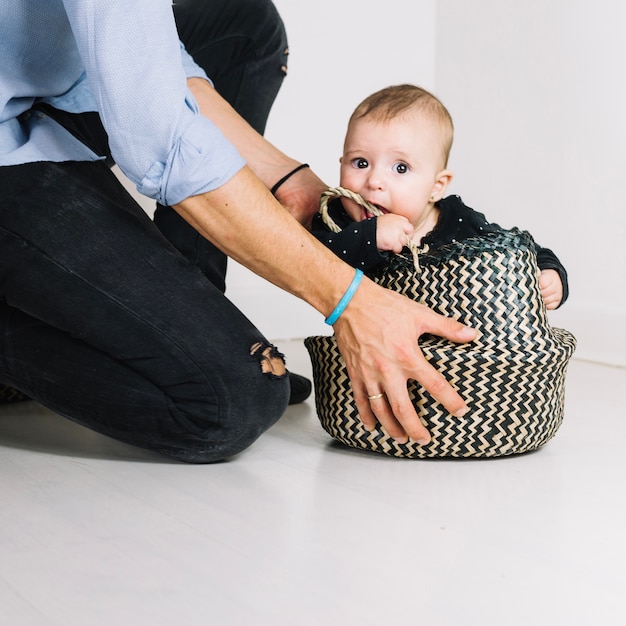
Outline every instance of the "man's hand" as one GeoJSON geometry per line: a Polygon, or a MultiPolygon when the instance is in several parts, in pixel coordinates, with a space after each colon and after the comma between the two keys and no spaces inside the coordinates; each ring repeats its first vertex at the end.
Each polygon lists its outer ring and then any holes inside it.
{"type": "Polygon", "coordinates": [[[280,204],[286,208],[293,217],[309,230],[313,216],[318,212],[319,208],[321,194],[328,188],[315,173],[309,168],[304,168],[292,176],[280,186],[276,193],[276,197],[280,204]]]}
{"type": "Polygon", "coordinates": [[[477,332],[449,318],[444,317],[398,293],[382,288],[364,279],[349,305],[334,326],[338,345],[346,363],[357,408],[365,427],[371,431],[378,421],[390,436],[401,442],[407,442],[407,437],[422,444],[430,442],[430,435],[419,419],[407,392],[407,380],[414,379],[418,382],[453,415],[460,417],[469,410],[464,401],[439,372],[429,365],[418,346],[417,340],[423,333],[431,333],[458,342],[468,342],[475,338],[477,332]]]}

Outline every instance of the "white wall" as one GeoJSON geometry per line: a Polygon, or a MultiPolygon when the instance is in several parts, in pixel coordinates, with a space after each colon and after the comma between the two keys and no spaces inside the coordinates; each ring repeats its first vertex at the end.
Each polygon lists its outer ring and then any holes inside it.
{"type": "Polygon", "coordinates": [[[569,271],[571,297],[564,307],[550,316],[553,324],[573,330],[579,341],[577,356],[626,366],[625,224],[626,184],[626,40],[622,34],[626,25],[626,5],[616,0],[598,0],[592,4],[566,0],[472,0],[438,0],[435,88],[451,111],[457,128],[451,164],[457,175],[453,190],[467,202],[501,225],[526,227],[542,245],[553,248],[569,271]]]}

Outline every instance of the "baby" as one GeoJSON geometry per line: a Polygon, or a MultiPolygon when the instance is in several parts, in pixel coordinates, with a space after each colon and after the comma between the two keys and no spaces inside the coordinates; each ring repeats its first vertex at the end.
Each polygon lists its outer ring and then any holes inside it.
{"type": "MultiPolygon", "coordinates": [[[[453,176],[447,165],[453,138],[453,122],[445,106],[432,93],[413,85],[397,85],[380,90],[367,98],[356,108],[349,121],[340,168],[340,185],[360,195],[384,214],[376,217],[348,198],[332,199],[328,206],[329,214],[342,231],[336,234],[328,228],[319,214],[313,218],[312,233],[339,256],[355,267],[367,271],[386,260],[391,253],[399,253],[409,240],[419,246],[428,245],[430,250],[445,244],[503,229],[496,224],[489,223],[484,215],[466,206],[458,195],[444,196],[453,176]]],[[[539,285],[547,309],[557,309],[568,297],[567,272],[552,250],[536,246],[537,262],[540,270],[539,285]]]]}

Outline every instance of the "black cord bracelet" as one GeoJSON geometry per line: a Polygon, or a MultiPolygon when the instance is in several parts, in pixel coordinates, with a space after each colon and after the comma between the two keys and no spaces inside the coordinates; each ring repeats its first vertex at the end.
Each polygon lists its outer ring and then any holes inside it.
{"type": "Polygon", "coordinates": [[[273,196],[275,195],[280,186],[285,183],[288,179],[299,171],[305,168],[310,168],[309,164],[303,163],[292,170],[278,181],[270,190],[273,196]]]}

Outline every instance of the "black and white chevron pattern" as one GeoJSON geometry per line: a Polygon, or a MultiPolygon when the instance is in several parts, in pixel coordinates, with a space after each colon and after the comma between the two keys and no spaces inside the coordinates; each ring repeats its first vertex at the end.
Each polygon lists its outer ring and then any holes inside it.
{"type": "Polygon", "coordinates": [[[322,425],[329,434],[346,445],[400,457],[417,458],[448,457],[494,457],[522,453],[537,449],[554,436],[563,419],[566,368],[577,342],[570,332],[550,326],[539,290],[537,265],[531,237],[528,233],[514,229],[486,235],[420,254],[420,272],[415,272],[412,255],[397,255],[371,278],[383,286],[398,291],[444,315],[453,317],[479,330],[480,337],[470,344],[455,344],[439,337],[423,336],[419,345],[430,363],[444,375],[469,404],[470,412],[462,418],[452,417],[414,381],[409,381],[408,389],[418,414],[431,433],[432,441],[424,447],[414,443],[398,444],[381,429],[371,433],[365,430],[358,416],[345,366],[333,336],[306,337],[305,344],[312,360],[317,411],[322,425]]]}

